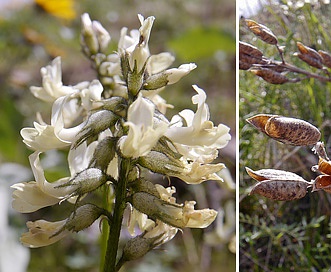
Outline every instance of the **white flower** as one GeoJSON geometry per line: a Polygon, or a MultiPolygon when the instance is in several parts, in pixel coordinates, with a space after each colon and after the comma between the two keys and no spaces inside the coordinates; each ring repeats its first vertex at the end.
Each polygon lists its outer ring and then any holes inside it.
{"type": "Polygon", "coordinates": [[[49,125],[40,120],[40,123],[34,122],[34,128],[23,128],[21,131],[21,135],[24,139],[23,142],[29,147],[34,150],[40,151],[44,151],[52,149],[62,148],[67,146],[71,144],[75,140],[77,133],[84,127],[84,122],[75,127],[69,128],[64,128],[64,121],[63,112],[65,111],[65,107],[70,105],[69,103],[65,103],[66,97],[61,97],[54,102],[52,109],[52,113],[51,124],[49,125]]]}
{"type": "MultiPolygon", "coordinates": [[[[163,214],[167,216],[167,218],[173,218],[173,221],[177,226],[193,228],[205,228],[209,226],[215,219],[218,213],[214,210],[210,209],[194,210],[195,201],[186,201],[183,206],[168,206],[164,205],[164,210],[162,210],[163,214]]],[[[172,196],[176,191],[174,187],[170,187],[166,188],[158,184],[155,185],[159,193],[162,200],[166,201],[174,205],[176,205],[176,199],[172,196]]],[[[167,220],[171,221],[170,219],[167,220]]]]}
{"type": "Polygon", "coordinates": [[[42,87],[38,87],[32,86],[30,89],[34,96],[44,101],[51,102],[55,101],[58,98],[75,92],[74,87],[67,86],[63,86],[62,79],[61,62],[61,58],[57,57],[52,61],[51,65],[41,68],[41,73],[42,77],[43,85],[42,87]]]}
{"type": "Polygon", "coordinates": [[[130,211],[130,216],[128,222],[128,231],[132,237],[133,236],[136,234],[135,231],[135,227],[136,223],[137,223],[140,230],[143,231],[144,231],[151,228],[155,225],[155,222],[150,219],[148,219],[148,216],[138,211],[131,206],[130,205],[131,213],[130,211]]]}
{"type": "Polygon", "coordinates": [[[197,67],[196,64],[192,63],[188,64],[183,64],[178,67],[179,68],[174,68],[166,70],[165,73],[167,75],[168,83],[169,85],[178,82],[179,80],[197,67]]]}
{"type": "Polygon", "coordinates": [[[151,55],[149,59],[148,58],[147,66],[146,68],[149,74],[156,74],[161,72],[168,68],[174,61],[175,59],[175,57],[168,52],[163,52],[155,55],[151,55]]]}
{"type": "Polygon", "coordinates": [[[49,222],[45,220],[38,220],[34,222],[30,221],[29,220],[26,224],[29,229],[29,232],[23,233],[20,239],[23,245],[32,248],[36,248],[46,246],[54,243],[58,241],[66,236],[71,232],[65,230],[59,233],[58,232],[62,229],[66,222],[66,220],[59,221],[55,222],[49,222]],[[54,234],[58,234],[54,236],[54,234]]]}
{"type": "Polygon", "coordinates": [[[44,207],[50,206],[58,203],[62,200],[66,198],[77,188],[68,186],[58,187],[68,182],[73,177],[87,167],[92,156],[97,143],[95,142],[86,147],[86,142],[76,149],[69,150],[68,160],[71,177],[62,178],[51,183],[46,180],[44,171],[41,165],[39,156],[41,152],[35,152],[29,156],[30,164],[36,181],[15,184],[11,187],[15,189],[13,193],[13,200],[12,205],[14,209],[22,213],[28,213],[33,212],[44,207]]]}
{"type": "Polygon", "coordinates": [[[121,36],[118,47],[120,53],[122,54],[125,52],[129,54],[129,63],[131,70],[133,70],[136,62],[137,66],[137,72],[141,71],[146,62],[150,55],[148,44],[150,34],[155,18],[154,16],[151,16],[146,19],[140,14],[138,16],[141,26],[138,31],[134,30],[130,32],[131,36],[126,35],[127,31],[127,28],[123,28],[121,32],[121,36]]]}
{"type": "Polygon", "coordinates": [[[206,99],[206,95],[204,91],[195,85],[192,87],[199,93],[192,97],[192,102],[198,106],[196,113],[190,110],[182,110],[179,114],[174,116],[171,121],[171,125],[165,134],[168,138],[172,140],[176,146],[183,151],[186,149],[186,157],[189,158],[200,157],[204,152],[209,160],[215,156],[215,150],[226,146],[231,137],[229,133],[229,129],[226,125],[221,124],[216,127],[214,125],[209,119],[209,112],[208,105],[205,103],[206,99]],[[199,155],[197,157],[194,153],[199,155]],[[184,126],[185,123],[188,126],[184,126]]]}
{"type": "Polygon", "coordinates": [[[107,47],[111,39],[110,35],[98,21],[92,21],[87,13],[85,13],[81,16],[82,26],[82,35],[83,45],[85,52],[91,54],[95,54],[99,52],[103,52],[107,47]]]}
{"type": "Polygon", "coordinates": [[[166,169],[169,169],[169,175],[180,178],[180,179],[189,184],[198,184],[203,182],[209,180],[223,181],[221,177],[216,173],[225,168],[225,165],[221,163],[215,164],[202,164],[196,161],[194,162],[187,162],[182,159],[183,163],[186,166],[182,168],[178,168],[172,165],[168,165],[166,169]]]}
{"type": "Polygon", "coordinates": [[[128,110],[128,121],[124,124],[129,127],[129,131],[127,136],[124,136],[120,139],[119,144],[122,152],[124,156],[129,157],[135,158],[146,155],[154,146],[167,129],[167,124],[161,121],[155,129],[153,123],[153,119],[155,107],[153,103],[149,102],[140,95],[131,105],[128,110]]]}

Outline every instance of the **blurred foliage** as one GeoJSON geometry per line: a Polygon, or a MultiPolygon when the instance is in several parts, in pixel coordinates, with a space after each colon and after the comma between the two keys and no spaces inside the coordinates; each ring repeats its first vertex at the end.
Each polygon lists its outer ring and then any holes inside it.
{"type": "MultiPolygon", "coordinates": [[[[293,84],[273,85],[264,81],[248,71],[239,71],[239,118],[240,140],[239,144],[240,178],[239,192],[240,196],[240,271],[308,271],[327,271],[331,265],[330,235],[331,195],[323,192],[308,193],[306,197],[299,200],[286,202],[272,201],[260,196],[249,196],[250,187],[255,183],[246,173],[244,167],[247,166],[255,170],[271,168],[285,170],[297,173],[307,180],[315,179],[315,174],[311,170],[311,166],[317,164],[318,157],[307,147],[293,147],[282,144],[270,139],[249,125],[244,119],[260,113],[275,114],[303,119],[313,124],[320,129],[328,154],[331,154],[331,142],[330,125],[331,111],[330,83],[323,83],[312,79],[293,84]]],[[[296,50],[296,41],[300,41],[319,50],[330,51],[331,43],[328,33],[331,25],[331,20],[329,16],[331,9],[330,4],[324,4],[320,1],[295,1],[280,1],[280,3],[265,6],[256,16],[250,18],[270,28],[279,39],[279,44],[285,47],[284,55],[287,62],[306,69],[313,69],[293,55],[296,50]]],[[[275,47],[265,44],[248,31],[244,25],[240,24],[239,33],[240,41],[247,42],[259,48],[265,56],[280,60],[275,47]]]]}
{"type": "MultiPolygon", "coordinates": [[[[5,8],[0,8],[0,81],[1,85],[0,100],[0,162],[10,161],[28,165],[28,155],[32,152],[26,149],[19,134],[20,128],[32,126],[36,112],[40,112],[45,122],[49,122],[50,109],[48,104],[40,102],[31,95],[28,87],[41,85],[40,68],[47,65],[56,56],[62,56],[62,68],[63,84],[68,85],[96,78],[88,60],[81,54],[79,41],[80,25],[80,14],[87,11],[93,20],[98,20],[112,35],[112,43],[109,52],[116,50],[121,28],[125,26],[131,29],[139,27],[138,12],[146,17],[152,15],[156,16],[150,41],[150,52],[154,54],[169,50],[176,56],[175,68],[183,63],[196,62],[199,67],[174,87],[170,86],[161,94],[170,104],[174,104],[177,111],[192,106],[191,98],[194,93],[191,84],[197,84],[206,91],[212,118],[215,123],[224,123],[230,126],[234,141],[220,152],[220,160],[226,164],[234,177],[235,173],[235,2],[230,0],[153,1],[105,0],[92,1],[86,0],[39,0],[31,1],[26,5],[20,5],[18,1],[5,8]]],[[[145,259],[130,263],[122,271],[217,271],[222,267],[227,271],[233,271],[235,266],[235,255],[228,250],[227,243],[212,247],[203,242],[203,230],[185,230],[183,235],[179,234],[173,241],[155,251],[148,254],[145,259]]],[[[48,247],[31,250],[31,260],[27,271],[98,271],[100,249],[96,240],[100,229],[96,226],[48,247]]],[[[234,193],[221,188],[215,182],[213,191],[203,187],[204,196],[200,196],[189,187],[172,181],[177,188],[179,199],[198,199],[207,205],[211,202],[214,209],[219,209],[228,199],[234,199],[234,193]]],[[[64,153],[50,155],[46,175],[51,180],[68,175],[64,153]]],[[[51,221],[62,220],[65,216],[55,207],[43,209],[35,213],[25,215],[26,220],[36,220],[42,217],[51,221]]],[[[170,110],[168,116],[172,116],[174,112],[170,110]]],[[[19,225],[20,234],[24,226],[19,225]]],[[[68,213],[72,209],[68,205],[68,213]]]]}

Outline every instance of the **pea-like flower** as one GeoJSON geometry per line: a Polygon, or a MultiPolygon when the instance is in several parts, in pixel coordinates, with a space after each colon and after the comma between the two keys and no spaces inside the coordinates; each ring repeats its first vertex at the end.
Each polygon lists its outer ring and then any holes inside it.
{"type": "Polygon", "coordinates": [[[41,208],[53,205],[58,203],[69,196],[75,191],[76,187],[64,186],[70,179],[87,167],[95,149],[96,143],[91,144],[87,147],[85,143],[75,149],[70,150],[68,160],[71,177],[62,178],[53,182],[48,182],[45,177],[44,171],[40,161],[40,152],[35,152],[29,156],[30,164],[36,181],[18,183],[10,186],[16,190],[13,193],[13,200],[12,205],[14,209],[22,213],[28,213],[36,211],[41,208]]]}
{"type": "Polygon", "coordinates": [[[154,127],[153,119],[154,115],[155,107],[153,103],[149,102],[140,95],[139,96],[136,101],[132,103],[128,110],[128,121],[124,124],[129,127],[129,131],[127,136],[123,136],[120,140],[119,145],[122,152],[124,156],[129,157],[135,158],[146,155],[153,148],[164,133],[167,129],[168,125],[164,122],[159,123],[157,127],[154,127]]]}

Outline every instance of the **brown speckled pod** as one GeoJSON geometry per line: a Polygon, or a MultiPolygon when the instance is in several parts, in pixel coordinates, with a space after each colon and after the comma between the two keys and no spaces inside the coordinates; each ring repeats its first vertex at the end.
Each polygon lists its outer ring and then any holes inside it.
{"type": "Polygon", "coordinates": [[[300,52],[297,55],[299,58],[311,66],[321,69],[323,67],[322,62],[323,64],[323,59],[321,55],[315,50],[311,48],[306,46],[300,42],[297,42],[297,46],[300,52]]]}
{"type": "Polygon", "coordinates": [[[258,181],[271,180],[287,180],[300,181],[307,182],[302,177],[294,173],[282,170],[274,169],[262,169],[255,171],[247,167],[245,167],[246,170],[249,175],[249,176],[258,181]]]}
{"type": "Polygon", "coordinates": [[[327,193],[331,193],[331,176],[329,175],[319,175],[315,180],[313,184],[312,192],[313,191],[317,191],[322,189],[323,190],[327,192],[327,193]]]}
{"type": "Polygon", "coordinates": [[[331,68],[331,55],[327,52],[320,50],[318,52],[320,56],[321,56],[323,60],[323,64],[328,67],[331,68]]]}
{"type": "Polygon", "coordinates": [[[272,84],[283,84],[290,81],[289,80],[285,75],[284,75],[274,70],[267,68],[258,68],[260,69],[251,70],[254,74],[262,78],[266,81],[272,84]]]}
{"type": "Polygon", "coordinates": [[[286,144],[298,146],[303,146],[316,144],[320,140],[321,135],[318,129],[309,123],[300,119],[286,117],[274,115],[263,115],[257,115],[247,119],[247,123],[248,122],[256,127],[270,137],[276,140],[286,144]]]}
{"type": "Polygon", "coordinates": [[[252,32],[263,41],[269,44],[276,45],[278,42],[277,38],[268,27],[267,27],[252,20],[246,19],[244,20],[247,26],[250,30],[252,32]]]}
{"type": "Polygon", "coordinates": [[[253,188],[249,194],[258,194],[266,197],[273,200],[279,200],[286,201],[298,199],[302,198],[306,195],[308,186],[311,186],[308,182],[293,180],[266,180],[257,183],[253,188]]]}

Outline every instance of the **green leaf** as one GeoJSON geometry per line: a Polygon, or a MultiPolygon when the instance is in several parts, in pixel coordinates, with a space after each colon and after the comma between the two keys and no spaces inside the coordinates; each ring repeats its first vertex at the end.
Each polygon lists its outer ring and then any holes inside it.
{"type": "Polygon", "coordinates": [[[229,53],[235,53],[236,44],[235,41],[235,37],[225,31],[215,28],[208,28],[198,27],[189,30],[185,33],[179,37],[169,42],[168,45],[171,49],[175,51],[178,57],[186,60],[195,61],[202,58],[210,57],[217,51],[223,51],[229,53]]]}

